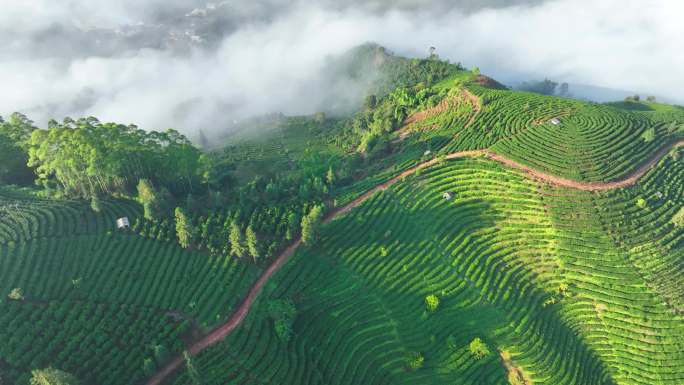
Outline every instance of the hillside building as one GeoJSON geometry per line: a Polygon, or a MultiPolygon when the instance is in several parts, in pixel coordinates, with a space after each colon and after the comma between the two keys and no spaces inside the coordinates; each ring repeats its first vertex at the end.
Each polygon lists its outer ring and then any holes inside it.
{"type": "Polygon", "coordinates": [[[556,125],[560,125],[561,121],[557,118],[552,118],[550,121],[551,124],[556,125]]]}
{"type": "Polygon", "coordinates": [[[118,229],[126,229],[130,227],[130,223],[128,217],[121,217],[123,218],[118,218],[116,221],[116,225],[118,229]]]}
{"type": "Polygon", "coordinates": [[[450,192],[445,192],[442,194],[442,198],[448,201],[449,201],[453,198],[453,194],[450,192]]]}

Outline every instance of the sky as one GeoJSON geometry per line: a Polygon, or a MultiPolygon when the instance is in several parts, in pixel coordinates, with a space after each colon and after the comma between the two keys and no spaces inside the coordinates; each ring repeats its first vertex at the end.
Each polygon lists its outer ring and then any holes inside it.
{"type": "Polygon", "coordinates": [[[3,0],[0,6],[0,116],[16,111],[26,114],[42,127],[51,118],[97,116],[100,120],[133,123],[145,129],[176,128],[191,136],[199,130],[226,130],[236,121],[265,113],[306,114],[327,110],[332,99],[351,106],[362,98],[365,84],[335,77],[329,70],[330,59],[362,43],[375,42],[400,55],[425,57],[429,47],[434,45],[442,58],[480,68],[482,72],[510,84],[522,80],[549,78],[559,81],[633,91],[684,104],[684,52],[681,48],[684,25],[679,19],[684,12],[684,3],[679,0],[642,1],[624,0],[488,0],[434,1],[412,0],[389,1],[333,0],[286,1],[282,0],[218,0],[211,2],[192,0],[3,0]]]}

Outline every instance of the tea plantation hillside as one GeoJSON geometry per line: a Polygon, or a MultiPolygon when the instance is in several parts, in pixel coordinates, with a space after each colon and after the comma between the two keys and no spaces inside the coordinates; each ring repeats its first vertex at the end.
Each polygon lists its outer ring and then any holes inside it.
{"type": "Polygon", "coordinates": [[[490,78],[433,56],[425,59],[398,58],[371,44],[355,53],[385,72],[356,113],[266,118],[199,148],[178,131],[144,131],[131,124],[103,123],[92,117],[51,122],[44,130],[19,113],[0,121],[0,163],[22,166],[0,169],[0,385],[33,385],[36,373],[70,373],[83,385],[421,384],[684,385],[684,107],[635,100],[601,104],[510,90],[490,78]],[[116,220],[128,217],[131,228],[117,229],[116,220]]]}
{"type": "Polygon", "coordinates": [[[607,181],[619,179],[637,168],[639,164],[667,143],[684,137],[684,108],[653,103],[638,103],[634,102],[599,104],[522,92],[487,88],[474,81],[459,76],[452,80],[447,80],[432,87],[428,93],[440,94],[441,101],[434,107],[420,107],[407,119],[408,125],[399,131],[401,137],[406,138],[406,147],[420,143],[433,152],[450,153],[455,151],[488,148],[499,154],[557,176],[583,181],[607,181]]]}
{"type": "MultiPolygon", "coordinates": [[[[528,179],[492,161],[483,159],[454,160],[421,172],[372,197],[359,208],[325,227],[318,245],[302,250],[277,276],[244,325],[222,343],[200,354],[193,364],[205,384],[241,383],[258,384],[419,384],[681,384],[684,380],[684,322],[679,268],[684,248],[681,214],[684,201],[682,149],[667,157],[637,187],[598,193],[558,188],[528,179]],[[292,328],[285,334],[277,326],[284,322],[292,328]],[[441,197],[447,191],[454,195],[451,201],[441,197]],[[488,348],[478,348],[477,339],[488,348]]],[[[188,384],[191,378],[184,373],[173,384],[188,384]]]]}
{"type": "Polygon", "coordinates": [[[115,218],[127,215],[132,221],[143,213],[138,204],[121,201],[103,202],[101,213],[95,213],[84,203],[40,199],[20,191],[3,189],[0,194],[0,291],[5,294],[0,301],[0,370],[4,383],[28,384],[28,375],[32,369],[54,366],[72,373],[86,384],[129,384],[141,381],[171,356],[184,350],[184,340],[222,321],[240,299],[255,276],[253,267],[231,258],[187,252],[174,244],[142,237],[129,231],[115,231],[115,218]]]}

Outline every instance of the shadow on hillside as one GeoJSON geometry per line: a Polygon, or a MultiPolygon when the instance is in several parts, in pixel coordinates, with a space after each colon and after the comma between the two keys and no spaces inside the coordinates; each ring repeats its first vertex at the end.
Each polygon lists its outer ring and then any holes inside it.
{"type": "MultiPolygon", "coordinates": [[[[499,252],[500,221],[505,219],[506,213],[492,206],[488,200],[475,196],[462,200],[443,201],[441,197],[447,186],[440,184],[437,178],[431,180],[432,186],[419,187],[427,181],[419,177],[406,181],[416,189],[407,199],[406,193],[402,193],[404,200],[391,189],[370,200],[339,221],[334,221],[323,229],[324,236],[319,246],[309,251],[308,262],[318,259],[332,276],[347,276],[353,278],[342,287],[355,289],[349,292],[362,297],[374,292],[382,305],[379,310],[391,318],[404,321],[396,323],[398,335],[406,335],[438,333],[443,324],[438,324],[437,320],[446,313],[438,313],[431,322],[411,318],[409,312],[422,307],[423,297],[419,294],[427,291],[440,292],[458,282],[464,282],[466,291],[480,298],[478,306],[493,307],[501,317],[500,322],[516,324],[523,329],[533,329],[504,339],[508,341],[518,340],[521,349],[529,349],[542,343],[545,352],[555,357],[553,361],[566,360],[573,362],[578,371],[571,373],[588,384],[612,383],[603,363],[586,343],[560,316],[556,306],[541,306],[545,298],[544,290],[535,282],[520,277],[534,277],[533,267],[517,263],[499,252]],[[550,321],[553,325],[553,335],[545,335],[550,321]],[[526,342],[531,336],[541,336],[540,341],[526,342]],[[556,347],[555,340],[565,341],[565,345],[556,347]],[[505,289],[493,283],[508,283],[505,289]],[[545,322],[527,322],[533,318],[545,322]],[[336,239],[332,243],[325,239],[336,239]],[[424,194],[436,194],[429,197],[424,194]]],[[[330,285],[323,284],[308,292],[309,297],[319,297],[330,285]]],[[[447,295],[443,300],[446,307],[452,299],[447,295]]],[[[358,312],[364,306],[364,302],[357,302],[358,312]]],[[[523,231],[519,239],[526,238],[523,231]]]]}

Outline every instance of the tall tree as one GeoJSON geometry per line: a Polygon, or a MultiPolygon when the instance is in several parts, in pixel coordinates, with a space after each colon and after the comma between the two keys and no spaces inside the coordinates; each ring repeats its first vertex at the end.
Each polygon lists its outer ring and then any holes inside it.
{"type": "Polygon", "coordinates": [[[306,245],[310,245],[319,238],[320,225],[322,220],[323,212],[323,207],[320,205],[314,205],[311,209],[308,214],[303,217],[301,224],[301,236],[302,242],[306,245]]]}
{"type": "Polygon", "coordinates": [[[148,220],[153,220],[158,216],[160,204],[158,195],[154,187],[151,182],[147,179],[140,179],[137,185],[138,199],[143,206],[144,210],[144,218],[148,220]]]}
{"type": "Polygon", "coordinates": [[[330,166],[326,174],[326,181],[329,187],[333,188],[335,181],[335,174],[332,168],[332,166],[330,166]]]}
{"type": "Polygon", "coordinates": [[[256,264],[257,259],[260,258],[260,254],[258,244],[258,238],[251,225],[246,228],[246,242],[248,251],[250,255],[253,259],[256,264]]]}
{"type": "Polygon", "coordinates": [[[97,194],[96,194],[91,197],[91,201],[90,205],[92,210],[97,213],[101,212],[101,205],[100,200],[97,194]]]}
{"type": "Polygon", "coordinates": [[[136,127],[112,123],[101,123],[93,117],[76,120],[65,119],[63,123],[51,123],[47,130],[34,130],[27,142],[28,154],[28,165],[35,168],[40,184],[60,189],[69,196],[89,198],[94,194],[110,195],[117,192],[128,193],[134,188],[139,179],[148,179],[159,187],[164,186],[176,194],[185,194],[193,190],[202,178],[204,164],[201,152],[190,143],[184,136],[173,130],[162,132],[147,132],[136,127]]]}
{"type": "Polygon", "coordinates": [[[179,243],[183,248],[188,248],[192,240],[192,228],[188,218],[183,209],[178,206],[175,210],[175,216],[176,232],[179,243]]]}
{"type": "Polygon", "coordinates": [[[35,129],[32,122],[22,114],[13,113],[7,122],[0,116],[0,183],[27,184],[31,183],[34,177],[32,170],[27,166],[28,160],[28,140],[35,129]]]}
{"type": "Polygon", "coordinates": [[[230,244],[231,250],[231,256],[242,257],[245,252],[245,248],[243,244],[243,235],[241,230],[237,223],[234,221],[231,225],[229,237],[230,244]]]}

